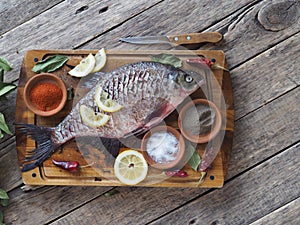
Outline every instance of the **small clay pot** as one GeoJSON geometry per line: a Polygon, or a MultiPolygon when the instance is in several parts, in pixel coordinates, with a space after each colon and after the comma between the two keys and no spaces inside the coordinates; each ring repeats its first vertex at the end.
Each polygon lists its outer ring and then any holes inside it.
{"type": "Polygon", "coordinates": [[[194,142],[195,143],[206,143],[215,137],[221,129],[222,121],[220,112],[216,105],[210,101],[205,99],[196,99],[186,104],[181,110],[179,114],[178,121],[178,125],[181,132],[184,137],[190,141],[194,142]],[[195,135],[191,133],[188,129],[184,129],[183,122],[185,117],[191,115],[186,115],[187,110],[191,107],[194,107],[199,104],[204,104],[209,106],[215,113],[215,120],[214,125],[211,130],[211,131],[205,134],[195,135]]]}
{"type": "Polygon", "coordinates": [[[51,116],[57,113],[61,110],[62,110],[66,102],[67,98],[67,92],[66,87],[63,81],[57,76],[53,74],[49,73],[41,73],[30,78],[26,83],[24,88],[23,97],[24,101],[26,105],[31,111],[37,115],[42,116],[51,116]],[[33,87],[38,84],[45,83],[43,82],[52,83],[58,86],[62,91],[62,97],[61,101],[58,106],[54,109],[48,111],[44,111],[36,107],[36,106],[30,99],[30,92],[33,87]]]}
{"type": "Polygon", "coordinates": [[[163,170],[167,170],[175,167],[179,165],[182,161],[184,157],[185,149],[185,144],[184,140],[179,131],[178,132],[175,128],[168,126],[157,126],[148,131],[143,137],[141,147],[142,153],[149,165],[155,168],[163,170]],[[177,152],[176,159],[175,159],[171,161],[161,163],[159,162],[154,161],[149,155],[146,148],[147,148],[147,142],[152,134],[157,133],[155,132],[160,132],[162,131],[169,132],[175,136],[179,142],[179,151],[177,152]]]}

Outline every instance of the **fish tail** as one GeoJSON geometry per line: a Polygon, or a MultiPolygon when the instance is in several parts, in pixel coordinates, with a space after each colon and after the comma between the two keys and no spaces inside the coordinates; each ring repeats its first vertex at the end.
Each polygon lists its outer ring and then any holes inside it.
{"type": "Polygon", "coordinates": [[[42,127],[31,124],[16,124],[17,129],[29,137],[36,141],[37,145],[38,146],[34,149],[26,152],[25,159],[24,157],[22,168],[22,172],[29,171],[42,164],[46,159],[50,157],[50,155],[62,144],[55,143],[53,142],[54,132],[54,128],[48,127],[42,127]]]}

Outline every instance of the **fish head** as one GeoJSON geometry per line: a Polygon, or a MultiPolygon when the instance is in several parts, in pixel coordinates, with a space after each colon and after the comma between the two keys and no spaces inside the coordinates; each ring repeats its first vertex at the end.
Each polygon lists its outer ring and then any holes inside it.
{"type": "Polygon", "coordinates": [[[202,75],[196,72],[192,71],[186,71],[179,69],[178,69],[176,73],[173,73],[173,75],[171,78],[176,83],[174,87],[177,89],[181,88],[180,89],[186,94],[189,95],[193,93],[195,91],[201,86],[203,82],[203,78],[202,75]]]}

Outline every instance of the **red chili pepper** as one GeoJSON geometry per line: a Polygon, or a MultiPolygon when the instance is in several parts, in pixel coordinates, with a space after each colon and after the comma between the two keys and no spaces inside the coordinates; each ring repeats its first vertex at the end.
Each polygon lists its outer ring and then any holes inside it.
{"type": "Polygon", "coordinates": [[[182,177],[187,177],[188,175],[186,171],[180,170],[176,170],[174,171],[165,171],[165,173],[167,176],[182,177]]]}
{"type": "Polygon", "coordinates": [[[185,61],[188,63],[195,64],[199,64],[204,66],[208,66],[210,69],[214,63],[210,60],[206,58],[202,57],[198,58],[188,59],[185,61]]]}
{"type": "Polygon", "coordinates": [[[198,58],[188,59],[185,61],[188,63],[194,64],[198,64],[202,66],[206,66],[212,69],[222,69],[226,71],[230,71],[228,69],[221,66],[217,64],[215,64],[215,60],[214,59],[210,60],[206,58],[202,57],[198,58]]]}
{"type": "Polygon", "coordinates": [[[81,168],[87,167],[92,165],[93,163],[88,165],[82,166],[80,166],[79,162],[75,161],[57,161],[53,159],[52,160],[53,164],[68,171],[72,173],[76,173],[80,171],[81,168]]]}

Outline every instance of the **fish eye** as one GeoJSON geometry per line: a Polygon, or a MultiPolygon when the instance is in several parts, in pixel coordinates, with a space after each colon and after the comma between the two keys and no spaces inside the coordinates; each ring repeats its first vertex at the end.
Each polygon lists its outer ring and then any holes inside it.
{"type": "Polygon", "coordinates": [[[187,75],[185,76],[185,80],[187,83],[191,83],[193,81],[193,77],[189,75],[187,75]]]}

